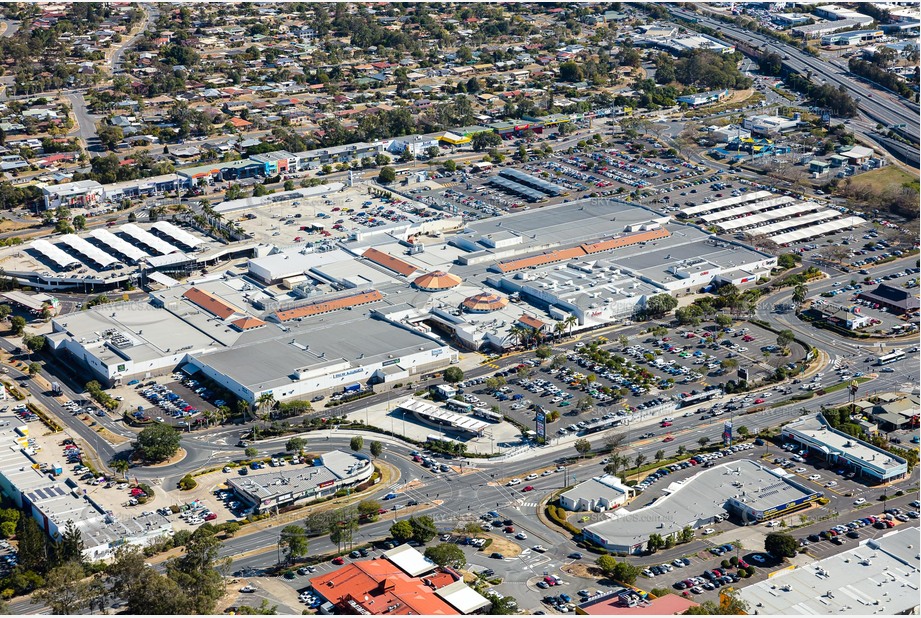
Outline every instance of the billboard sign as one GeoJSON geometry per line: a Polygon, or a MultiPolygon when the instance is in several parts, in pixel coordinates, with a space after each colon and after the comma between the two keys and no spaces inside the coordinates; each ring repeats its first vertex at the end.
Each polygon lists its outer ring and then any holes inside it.
{"type": "Polygon", "coordinates": [[[536,432],[538,436],[541,440],[546,440],[546,412],[542,408],[538,408],[535,418],[536,426],[536,432]]]}
{"type": "Polygon", "coordinates": [[[731,444],[732,440],[732,422],[727,420],[724,424],[722,436],[723,442],[727,445],[731,444]]]}

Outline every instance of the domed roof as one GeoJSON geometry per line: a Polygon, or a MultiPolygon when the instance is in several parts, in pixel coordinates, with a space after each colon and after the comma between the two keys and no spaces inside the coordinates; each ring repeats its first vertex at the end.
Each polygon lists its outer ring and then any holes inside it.
{"type": "Polygon", "coordinates": [[[424,274],[416,278],[413,283],[417,288],[428,291],[434,291],[450,289],[460,285],[462,281],[460,277],[441,270],[437,270],[432,272],[424,274]]]}
{"type": "Polygon", "coordinates": [[[503,308],[508,305],[509,301],[505,298],[493,292],[483,292],[467,298],[462,303],[462,307],[468,311],[473,312],[485,313],[495,311],[503,308]]]}

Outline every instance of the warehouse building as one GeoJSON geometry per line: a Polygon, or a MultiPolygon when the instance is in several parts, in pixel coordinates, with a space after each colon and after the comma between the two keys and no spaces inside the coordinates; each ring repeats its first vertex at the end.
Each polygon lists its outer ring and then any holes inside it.
{"type": "Polygon", "coordinates": [[[853,470],[859,479],[875,484],[891,482],[905,477],[908,469],[906,460],[877,447],[832,428],[822,414],[804,417],[783,427],[782,436],[786,440],[797,443],[808,449],[810,454],[826,462],[828,466],[838,467],[853,470]]]}
{"type": "Polygon", "coordinates": [[[644,551],[650,535],[654,533],[677,538],[683,528],[699,529],[730,514],[742,524],[754,524],[807,506],[821,495],[796,482],[787,475],[774,472],[751,460],[740,460],[719,465],[702,471],[682,483],[673,483],[667,487],[663,495],[648,505],[634,510],[617,509],[609,519],[585,527],[582,532],[584,537],[612,552],[637,554],[644,551]]]}
{"type": "Polygon", "coordinates": [[[227,484],[237,497],[251,508],[253,513],[258,514],[277,510],[278,508],[304,501],[310,501],[334,495],[339,490],[354,487],[370,479],[374,471],[374,467],[369,459],[357,454],[336,450],[323,454],[308,467],[285,466],[267,473],[228,479],[227,484]]]}
{"type": "Polygon", "coordinates": [[[801,567],[776,571],[770,578],[742,588],[738,592],[740,599],[748,604],[748,614],[781,615],[916,615],[919,610],[918,580],[921,569],[918,548],[918,529],[907,525],[878,538],[861,540],[857,546],[801,567]]]}
{"type": "Polygon", "coordinates": [[[62,475],[56,476],[40,471],[39,465],[31,455],[31,449],[28,443],[29,427],[18,424],[18,420],[11,415],[0,420],[0,490],[24,515],[33,517],[43,532],[54,542],[58,542],[69,523],[73,523],[80,532],[84,545],[83,555],[89,562],[111,557],[115,549],[124,544],[143,546],[172,533],[172,525],[166,517],[153,513],[130,516],[116,516],[98,504],[86,490],[80,488],[75,480],[62,475]]]}
{"type": "Polygon", "coordinates": [[[770,136],[770,135],[792,131],[799,127],[801,122],[801,118],[799,114],[794,114],[792,118],[788,118],[780,116],[762,115],[757,115],[743,119],[743,127],[751,131],[752,135],[770,136]]]}

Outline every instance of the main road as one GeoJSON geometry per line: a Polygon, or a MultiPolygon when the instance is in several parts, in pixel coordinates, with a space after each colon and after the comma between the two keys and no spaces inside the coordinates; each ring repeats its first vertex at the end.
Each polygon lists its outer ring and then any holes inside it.
{"type": "MultiPolygon", "coordinates": [[[[844,69],[832,63],[812,56],[795,47],[768,36],[746,30],[712,17],[695,13],[669,5],[669,10],[676,16],[720,31],[723,37],[752,46],[779,51],[784,55],[783,64],[790,69],[803,75],[812,74],[813,78],[822,77],[830,84],[846,88],[851,96],[857,100],[861,114],[873,122],[889,127],[902,124],[907,125],[902,130],[914,144],[919,144],[919,133],[918,112],[903,105],[895,104],[879,90],[871,88],[854,78],[844,69]]],[[[917,147],[909,147],[901,144],[895,149],[913,164],[918,165],[921,160],[917,147]]],[[[874,132],[862,128],[861,132],[866,138],[876,141],[888,150],[894,146],[890,141],[880,141],[874,132]]]]}

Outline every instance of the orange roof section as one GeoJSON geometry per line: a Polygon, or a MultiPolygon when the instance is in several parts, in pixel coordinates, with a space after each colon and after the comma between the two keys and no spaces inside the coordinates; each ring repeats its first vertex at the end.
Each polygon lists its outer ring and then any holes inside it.
{"type": "Polygon", "coordinates": [[[421,289],[432,290],[438,290],[449,289],[457,286],[462,283],[462,279],[459,277],[441,270],[437,270],[432,272],[424,274],[418,277],[413,281],[414,285],[421,289]]]}
{"type": "Polygon", "coordinates": [[[539,255],[497,263],[497,268],[503,273],[550,264],[567,260],[580,258],[587,255],[671,236],[669,232],[663,228],[628,234],[612,239],[582,245],[568,249],[558,250],[539,255]]]}
{"type": "Polygon", "coordinates": [[[483,292],[467,298],[462,303],[463,307],[471,311],[484,312],[491,312],[503,308],[508,305],[509,300],[495,293],[489,292],[483,292]]]}
{"type": "Polygon", "coordinates": [[[235,314],[242,313],[239,309],[225,302],[212,294],[194,287],[183,293],[183,297],[189,300],[202,309],[222,319],[226,319],[235,314]]]}
{"type": "Polygon", "coordinates": [[[311,586],[330,602],[351,614],[392,615],[456,615],[457,611],[435,594],[435,590],[423,582],[429,578],[412,578],[387,559],[354,562],[337,570],[310,580],[311,586]]]}
{"type": "Polygon", "coordinates": [[[528,327],[540,330],[546,326],[545,322],[527,315],[522,315],[518,320],[518,322],[528,327]]]}
{"type": "Polygon", "coordinates": [[[266,322],[260,319],[247,316],[233,321],[231,325],[241,331],[245,331],[261,327],[266,325],[266,322]]]}
{"type": "Polygon", "coordinates": [[[380,300],[384,297],[378,290],[371,290],[365,292],[330,300],[322,300],[289,310],[279,311],[274,314],[278,321],[283,322],[298,318],[308,317],[350,307],[355,307],[380,300]]]}
{"type": "Polygon", "coordinates": [[[670,233],[664,228],[639,232],[595,243],[580,245],[587,254],[591,254],[632,245],[643,242],[669,237],[670,233]]]}
{"type": "Polygon", "coordinates": [[[690,608],[700,605],[689,599],[673,594],[668,594],[652,600],[645,604],[641,604],[631,608],[623,605],[617,596],[588,605],[581,606],[578,611],[587,615],[611,615],[628,616],[651,615],[671,615],[682,614],[690,608]]]}
{"type": "Polygon", "coordinates": [[[404,261],[394,257],[388,254],[373,248],[369,248],[361,256],[381,266],[404,276],[409,276],[417,270],[416,267],[404,261]]]}

